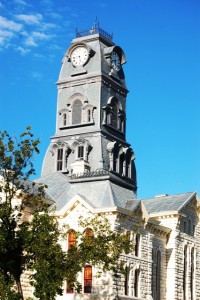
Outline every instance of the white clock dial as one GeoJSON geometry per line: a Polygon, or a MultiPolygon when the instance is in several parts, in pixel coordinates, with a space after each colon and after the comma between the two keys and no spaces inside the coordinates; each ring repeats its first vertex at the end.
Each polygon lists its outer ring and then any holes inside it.
{"type": "Polygon", "coordinates": [[[80,47],[77,47],[72,51],[71,56],[71,61],[72,63],[75,67],[84,65],[87,61],[89,56],[88,50],[84,47],[82,46],[78,46],[80,47]]]}
{"type": "Polygon", "coordinates": [[[119,71],[121,67],[121,63],[120,58],[117,52],[113,51],[111,54],[111,64],[114,70],[119,71]]]}

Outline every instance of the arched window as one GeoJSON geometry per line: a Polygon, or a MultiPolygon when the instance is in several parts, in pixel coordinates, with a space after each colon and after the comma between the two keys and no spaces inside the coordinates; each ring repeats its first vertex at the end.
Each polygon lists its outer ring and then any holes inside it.
{"type": "Polygon", "coordinates": [[[72,113],[72,124],[80,124],[82,121],[82,110],[83,106],[81,100],[78,99],[73,102],[72,113]]]}
{"type": "Polygon", "coordinates": [[[103,112],[104,110],[103,117],[103,124],[111,125],[114,128],[121,131],[122,132],[124,132],[124,126],[125,114],[123,110],[122,109],[122,105],[120,101],[115,97],[114,98],[113,96],[108,99],[107,105],[103,107],[103,112]]]}
{"type": "Polygon", "coordinates": [[[63,154],[63,148],[58,148],[57,151],[57,171],[62,171],[63,169],[63,162],[64,154],[63,156],[64,152],[63,154]]]}
{"type": "Polygon", "coordinates": [[[134,273],[134,297],[139,297],[139,282],[140,270],[138,269],[136,269],[134,273]]]}
{"type": "Polygon", "coordinates": [[[126,154],[122,153],[119,158],[119,174],[121,175],[125,175],[124,172],[124,167],[125,159],[125,155],[126,154]]]}
{"type": "Polygon", "coordinates": [[[75,230],[70,230],[68,233],[68,250],[73,246],[77,245],[76,244],[76,234],[75,230]]]}
{"type": "Polygon", "coordinates": [[[88,265],[89,266],[85,266],[84,269],[84,293],[91,293],[92,291],[92,266],[88,265]]]}
{"type": "Polygon", "coordinates": [[[119,152],[119,148],[118,147],[114,147],[113,152],[113,171],[116,172],[118,171],[118,166],[119,152]]]}
{"type": "MultiPolygon", "coordinates": [[[[68,245],[67,249],[70,250],[70,248],[76,245],[76,231],[72,229],[70,231],[69,229],[68,236],[68,245]]],[[[71,281],[69,285],[69,280],[67,280],[66,283],[66,292],[69,293],[74,293],[74,283],[72,282],[71,281]]]]}
{"type": "Polygon", "coordinates": [[[139,257],[137,256],[139,256],[140,248],[140,234],[136,234],[135,241],[135,256],[139,257]]]}
{"type": "Polygon", "coordinates": [[[112,126],[118,129],[118,107],[117,102],[114,102],[113,105],[112,112],[112,116],[111,123],[112,121],[112,126]]]}
{"type": "Polygon", "coordinates": [[[124,278],[124,294],[127,296],[129,296],[129,282],[130,272],[128,267],[126,267],[124,278]]]}
{"type": "Polygon", "coordinates": [[[186,292],[187,282],[187,246],[185,246],[184,249],[184,260],[183,275],[183,300],[186,300],[187,298],[186,292]]]}
{"type": "Polygon", "coordinates": [[[157,251],[156,264],[156,300],[161,300],[161,292],[160,294],[161,286],[160,287],[161,280],[161,251],[157,251]]]}
{"type": "Polygon", "coordinates": [[[129,153],[127,153],[126,158],[126,172],[125,176],[127,177],[131,177],[131,157],[129,153]]]}
{"type": "Polygon", "coordinates": [[[195,295],[195,263],[194,252],[194,248],[192,248],[191,251],[191,271],[190,282],[190,286],[191,298],[189,299],[194,300],[195,298],[194,299],[195,295]]]}
{"type": "Polygon", "coordinates": [[[86,228],[85,231],[85,236],[89,237],[93,237],[94,235],[94,231],[90,228],[86,228]]]}
{"type": "Polygon", "coordinates": [[[94,232],[91,228],[86,228],[85,231],[85,240],[86,246],[90,247],[93,246],[93,242],[94,232]]]}

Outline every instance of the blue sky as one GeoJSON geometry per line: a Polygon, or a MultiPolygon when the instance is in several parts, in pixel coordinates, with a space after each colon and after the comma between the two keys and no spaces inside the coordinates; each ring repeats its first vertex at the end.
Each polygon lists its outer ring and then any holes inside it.
{"type": "Polygon", "coordinates": [[[117,0],[113,1],[75,0],[71,1],[63,0],[40,0],[36,1],[26,0],[0,0],[0,103],[1,107],[0,122],[0,130],[8,130],[12,135],[17,135],[23,131],[27,125],[31,125],[35,136],[41,138],[40,155],[35,158],[36,177],[39,177],[44,154],[49,143],[49,137],[55,133],[56,104],[57,90],[55,85],[60,70],[62,57],[75,35],[76,28],[82,30],[91,28],[97,16],[101,27],[110,33],[114,33],[114,42],[123,48],[128,62],[124,67],[127,85],[129,92],[127,100],[127,140],[132,146],[135,152],[138,178],[138,198],[152,197],[162,193],[175,194],[184,192],[197,191],[200,195],[200,32],[200,0],[117,0]]]}

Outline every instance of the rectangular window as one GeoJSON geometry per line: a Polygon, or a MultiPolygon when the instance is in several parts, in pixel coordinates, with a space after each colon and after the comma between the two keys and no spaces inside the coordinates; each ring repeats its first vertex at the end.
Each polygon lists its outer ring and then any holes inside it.
{"type": "Polygon", "coordinates": [[[59,148],[57,152],[57,171],[62,171],[63,167],[63,148],[59,148]]]}
{"type": "Polygon", "coordinates": [[[79,159],[83,159],[84,157],[84,146],[78,146],[78,157],[79,159]]]}
{"type": "Polygon", "coordinates": [[[91,293],[92,291],[92,266],[85,266],[84,269],[84,293],[91,293]]]}

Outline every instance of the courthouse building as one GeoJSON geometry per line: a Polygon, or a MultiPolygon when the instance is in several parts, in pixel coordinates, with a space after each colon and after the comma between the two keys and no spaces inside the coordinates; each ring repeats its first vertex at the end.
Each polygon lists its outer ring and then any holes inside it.
{"type": "Polygon", "coordinates": [[[173,195],[160,195],[151,199],[137,199],[137,187],[134,150],[126,140],[126,108],[127,90],[123,65],[126,61],[124,50],[113,42],[111,35],[95,25],[90,31],[78,32],[64,55],[57,84],[58,92],[56,118],[56,131],[52,137],[44,159],[41,178],[36,180],[48,184],[47,194],[54,202],[55,214],[61,224],[69,224],[70,228],[68,239],[63,244],[63,249],[67,251],[69,243],[73,240],[73,234],[78,228],[78,222],[79,216],[88,216],[102,213],[109,219],[113,228],[122,224],[128,231],[133,228],[136,218],[140,220],[140,227],[137,233],[130,236],[135,246],[131,254],[121,254],[130,270],[126,276],[122,275],[116,278],[111,273],[103,274],[101,278],[97,278],[95,268],[90,265],[86,265],[79,277],[82,284],[82,293],[78,294],[67,289],[66,282],[63,282],[63,295],[56,298],[60,300],[69,299],[113,299],[196,300],[200,299],[200,232],[199,213],[200,202],[195,192],[173,195]]]}

